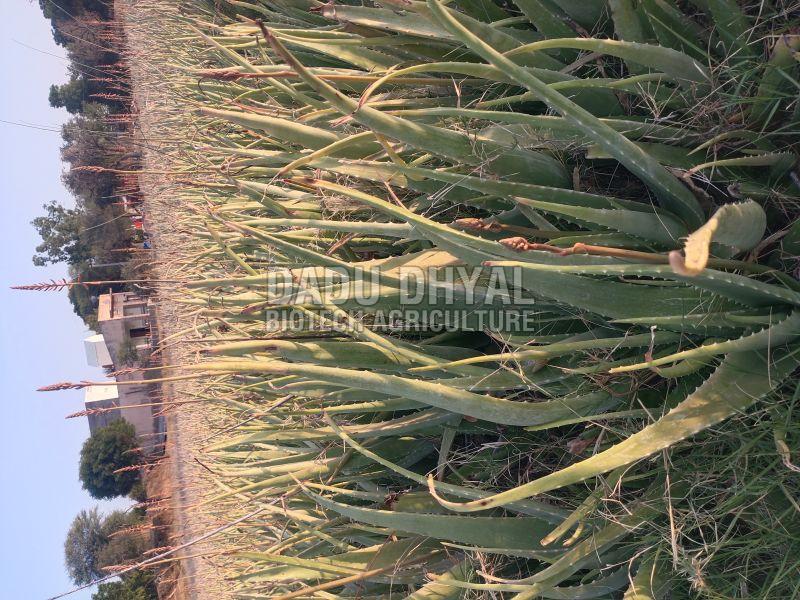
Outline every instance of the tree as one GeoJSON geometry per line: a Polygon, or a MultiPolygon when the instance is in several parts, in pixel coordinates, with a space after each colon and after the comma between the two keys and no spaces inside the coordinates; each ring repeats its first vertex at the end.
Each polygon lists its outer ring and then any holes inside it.
{"type": "Polygon", "coordinates": [[[51,85],[49,93],[49,103],[51,107],[56,108],[64,107],[69,113],[74,114],[81,112],[87,97],[87,86],[85,81],[81,78],[73,76],[68,83],[57,85],[51,85]]]}
{"type": "Polygon", "coordinates": [[[99,515],[97,506],[90,510],[84,510],[76,515],[65,539],[65,562],[69,576],[76,585],[83,585],[106,575],[105,567],[127,563],[138,560],[149,545],[149,535],[145,532],[133,530],[129,532],[125,531],[144,522],[142,515],[131,511],[114,511],[103,517],[99,515]]]}
{"type": "Polygon", "coordinates": [[[137,561],[141,558],[143,553],[149,546],[149,531],[134,531],[128,532],[124,530],[143,524],[144,520],[141,515],[132,511],[117,511],[110,512],[103,521],[103,530],[107,540],[98,550],[96,557],[97,563],[102,567],[115,566],[137,561]]]}
{"type": "Polygon", "coordinates": [[[54,39],[57,44],[64,46],[74,38],[64,35],[62,30],[72,22],[75,17],[84,15],[92,12],[100,18],[109,19],[112,14],[112,3],[104,0],[39,0],[39,4],[45,17],[51,21],[54,39]]]}
{"type": "Polygon", "coordinates": [[[92,600],[157,600],[157,595],[155,583],[152,574],[145,572],[137,572],[125,577],[123,581],[117,582],[106,583],[99,585],[96,593],[92,595],[92,600]]]}
{"type": "Polygon", "coordinates": [[[65,144],[61,147],[61,159],[70,166],[61,179],[73,195],[81,199],[87,204],[107,204],[109,196],[113,195],[117,178],[114,173],[107,171],[84,170],[79,167],[101,167],[113,169],[117,167],[118,157],[130,150],[126,147],[119,144],[119,132],[106,121],[109,114],[108,108],[95,102],[86,102],[81,113],[72,118],[62,126],[61,134],[65,144]]]}
{"type": "Polygon", "coordinates": [[[98,430],[85,442],[81,451],[79,473],[83,486],[94,498],[105,499],[128,494],[140,477],[138,470],[132,469],[117,473],[115,471],[138,464],[141,458],[134,427],[122,418],[98,430]]]}
{"type": "Polygon", "coordinates": [[[43,206],[47,214],[35,218],[32,222],[43,242],[37,246],[33,261],[35,265],[42,266],[52,263],[65,262],[83,273],[119,262],[119,255],[111,250],[129,247],[132,233],[129,219],[114,206],[100,207],[96,205],[79,203],[75,208],[66,208],[54,200],[43,206]]]}
{"type": "Polygon", "coordinates": [[[80,239],[82,211],[80,207],[69,210],[54,200],[42,207],[46,210],[46,215],[34,218],[31,223],[37,230],[42,240],[41,244],[37,246],[33,261],[36,266],[43,266],[51,263],[66,262],[70,264],[88,260],[90,256],[90,248],[80,239]]]}
{"type": "Polygon", "coordinates": [[[64,544],[65,558],[65,564],[70,577],[76,585],[86,584],[103,575],[96,560],[98,552],[106,541],[106,535],[103,529],[103,524],[96,507],[88,511],[83,510],[76,516],[69,530],[64,544]]]}

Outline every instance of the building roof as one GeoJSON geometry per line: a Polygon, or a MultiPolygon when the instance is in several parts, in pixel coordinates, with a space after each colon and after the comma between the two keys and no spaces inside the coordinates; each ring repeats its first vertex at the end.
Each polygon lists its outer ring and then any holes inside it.
{"type": "Polygon", "coordinates": [[[114,293],[109,293],[107,294],[103,294],[98,297],[98,321],[104,321],[113,318],[114,306],[114,293]]]}
{"type": "Polygon", "coordinates": [[[102,402],[119,399],[117,385],[113,384],[97,386],[90,386],[85,389],[85,394],[84,399],[87,406],[91,403],[98,402],[102,402]]]}
{"type": "Polygon", "coordinates": [[[109,351],[102,334],[95,334],[84,339],[84,346],[88,365],[96,367],[105,367],[113,364],[109,351]]]}

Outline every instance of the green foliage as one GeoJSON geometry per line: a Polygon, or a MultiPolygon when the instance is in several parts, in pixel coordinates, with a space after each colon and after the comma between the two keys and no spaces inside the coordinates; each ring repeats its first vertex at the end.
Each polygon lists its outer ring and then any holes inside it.
{"type": "Polygon", "coordinates": [[[65,262],[72,263],[84,261],[91,255],[87,246],[80,238],[82,219],[81,209],[68,209],[55,201],[51,202],[43,206],[46,212],[45,216],[36,217],[32,222],[43,241],[36,249],[37,254],[33,258],[34,265],[43,266],[49,263],[65,262]]]}
{"type": "Polygon", "coordinates": [[[101,517],[96,507],[90,510],[83,510],[74,518],[65,540],[65,562],[69,576],[76,585],[86,584],[107,574],[102,567],[120,564],[138,558],[147,546],[146,537],[139,532],[124,534],[124,529],[138,525],[143,522],[142,516],[133,512],[117,510],[101,517]]]}
{"type": "Polygon", "coordinates": [[[147,498],[147,494],[146,487],[143,480],[139,480],[128,493],[128,497],[138,503],[144,502],[147,498]]]}
{"type": "Polygon", "coordinates": [[[92,261],[102,262],[107,260],[116,262],[120,260],[110,251],[116,248],[126,247],[130,240],[131,231],[126,218],[115,207],[79,204],[74,208],[66,208],[54,200],[45,205],[46,215],[35,218],[32,223],[42,239],[42,243],[36,247],[37,254],[33,258],[34,265],[41,266],[50,263],[65,262],[71,265],[85,265],[84,269],[92,267],[92,261]]]}
{"type": "MultiPolygon", "coordinates": [[[[127,528],[133,528],[144,523],[142,516],[136,512],[116,510],[101,518],[96,507],[90,510],[83,510],[75,517],[65,539],[65,563],[70,577],[77,586],[89,583],[108,574],[104,567],[120,565],[139,560],[142,554],[149,546],[149,533],[134,530],[127,532],[127,528]]],[[[141,584],[133,587],[142,587],[148,580],[135,579],[141,584]]]]}
{"type": "Polygon", "coordinates": [[[113,511],[103,520],[103,531],[106,537],[105,543],[96,552],[96,562],[103,567],[123,565],[141,559],[143,553],[149,546],[149,531],[142,532],[134,531],[130,533],[125,533],[125,529],[142,524],[143,520],[139,514],[133,511],[113,511]]]}
{"type": "Polygon", "coordinates": [[[102,499],[125,495],[129,493],[140,477],[138,470],[131,470],[114,474],[115,470],[139,464],[141,459],[134,427],[122,418],[96,431],[83,445],[80,456],[79,476],[84,488],[95,498],[102,499]]]}
{"type": "Polygon", "coordinates": [[[140,356],[133,339],[128,338],[122,343],[117,353],[117,361],[119,362],[119,366],[131,367],[139,365],[140,356]]]}
{"type": "Polygon", "coordinates": [[[61,149],[61,159],[71,167],[65,173],[62,179],[67,187],[74,196],[81,199],[87,205],[96,204],[100,206],[107,204],[114,191],[116,176],[110,172],[99,172],[95,170],[80,170],[81,167],[117,168],[120,149],[117,139],[118,132],[106,122],[108,108],[93,102],[84,105],[83,112],[75,116],[62,126],[62,136],[64,143],[61,149]]]}
{"type": "MultiPolygon", "coordinates": [[[[114,173],[80,169],[85,166],[113,168],[130,166],[120,154],[125,149],[119,145],[118,131],[107,123],[108,107],[92,102],[82,104],[82,113],[73,117],[62,128],[64,143],[61,151],[63,160],[71,167],[63,175],[64,183],[76,198],[75,208],[67,208],[54,201],[44,206],[46,214],[31,221],[43,241],[37,247],[33,262],[37,265],[65,262],[69,265],[71,275],[86,280],[119,280],[125,255],[113,251],[130,246],[132,231],[128,218],[112,203],[118,179],[114,173]]],[[[73,286],[68,294],[74,310],[90,328],[96,328],[95,303],[89,290],[73,286]]],[[[51,100],[61,102],[66,100],[60,95],[63,87],[54,89],[51,100]]],[[[75,91],[81,82],[74,78],[68,89],[75,91]]],[[[121,286],[111,286],[117,291],[121,286]]]]}
{"type": "Polygon", "coordinates": [[[81,78],[73,76],[68,83],[57,85],[51,85],[48,99],[50,106],[57,108],[64,107],[70,114],[75,114],[81,112],[87,97],[87,86],[85,81],[81,78]]]}
{"type": "Polygon", "coordinates": [[[122,581],[100,584],[97,590],[92,596],[92,600],[157,600],[158,596],[156,590],[155,582],[152,575],[146,571],[142,572],[137,571],[130,575],[126,575],[122,581]]]}
{"type": "Polygon", "coordinates": [[[86,584],[104,575],[100,569],[101,565],[97,562],[97,554],[107,540],[103,525],[103,522],[98,512],[98,507],[90,510],[82,510],[74,519],[67,534],[64,545],[65,563],[68,575],[76,585],[86,584]]]}

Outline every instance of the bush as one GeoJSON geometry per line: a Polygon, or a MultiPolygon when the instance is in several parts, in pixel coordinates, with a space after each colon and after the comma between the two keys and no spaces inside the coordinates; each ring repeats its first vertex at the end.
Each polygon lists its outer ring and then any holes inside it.
{"type": "Polygon", "coordinates": [[[116,357],[115,368],[130,367],[139,366],[140,358],[139,352],[136,347],[136,344],[133,339],[127,338],[120,346],[116,357]]]}

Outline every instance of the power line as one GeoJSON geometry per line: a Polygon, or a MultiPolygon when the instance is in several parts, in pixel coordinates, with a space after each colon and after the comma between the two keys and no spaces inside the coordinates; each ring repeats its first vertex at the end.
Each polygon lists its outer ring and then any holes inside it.
{"type": "Polygon", "coordinates": [[[113,76],[113,73],[93,66],[77,62],[69,58],[37,48],[16,39],[12,38],[12,42],[32,50],[58,59],[68,63],[73,70],[88,76],[91,74],[81,69],[89,69],[90,69],[104,75],[113,76]],[[77,70],[74,66],[82,67],[77,70]]]}
{"type": "Polygon", "coordinates": [[[33,129],[57,133],[60,133],[60,128],[56,128],[51,126],[43,126],[31,124],[0,119],[0,123],[33,129]]]}

